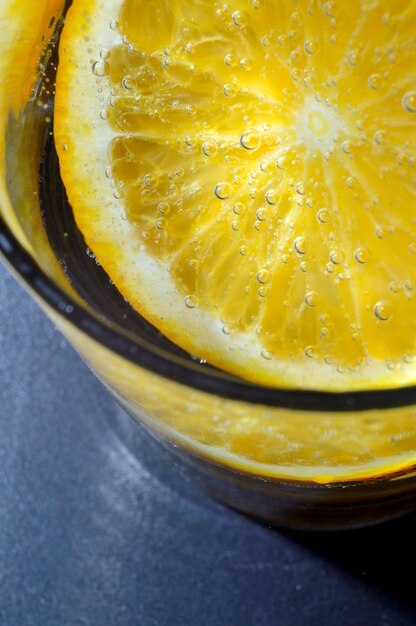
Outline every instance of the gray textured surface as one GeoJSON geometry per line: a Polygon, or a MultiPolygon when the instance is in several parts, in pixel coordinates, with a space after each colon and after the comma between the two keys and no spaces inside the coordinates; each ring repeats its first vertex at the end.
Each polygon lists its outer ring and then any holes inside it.
{"type": "Polygon", "coordinates": [[[227,510],[175,476],[147,436],[137,429],[133,434],[139,457],[132,456],[110,426],[115,419],[130,427],[128,419],[18,284],[0,267],[0,626],[123,626],[240,625],[273,626],[406,626],[416,624],[416,595],[413,572],[415,559],[414,516],[390,525],[353,533],[312,535],[271,530],[227,510]]]}

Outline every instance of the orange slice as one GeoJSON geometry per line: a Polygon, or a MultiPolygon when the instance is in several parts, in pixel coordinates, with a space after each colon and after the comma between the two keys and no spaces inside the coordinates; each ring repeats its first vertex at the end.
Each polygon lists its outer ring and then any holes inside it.
{"type": "Polygon", "coordinates": [[[415,382],[416,317],[416,59],[415,55],[416,1],[363,0],[343,1],[242,0],[225,3],[211,0],[73,0],[62,35],[55,107],[55,139],[67,192],[78,225],[102,266],[131,305],[179,346],[218,367],[260,384],[341,391],[393,387],[415,382]]]}

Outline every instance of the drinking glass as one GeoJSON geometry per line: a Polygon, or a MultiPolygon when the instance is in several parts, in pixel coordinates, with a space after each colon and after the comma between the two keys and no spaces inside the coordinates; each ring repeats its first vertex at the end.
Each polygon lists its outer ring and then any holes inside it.
{"type": "Polygon", "coordinates": [[[70,3],[63,0],[25,0],[0,3],[0,90],[0,257],[132,417],[143,425],[161,443],[161,454],[171,455],[187,475],[216,499],[238,510],[272,524],[307,529],[334,529],[360,526],[393,518],[416,508],[416,387],[347,393],[332,393],[259,387],[215,369],[180,350],[130,308],[93,257],[76,226],[62,184],[53,139],[54,82],[58,61],[58,43],[65,13],[70,3]]]}

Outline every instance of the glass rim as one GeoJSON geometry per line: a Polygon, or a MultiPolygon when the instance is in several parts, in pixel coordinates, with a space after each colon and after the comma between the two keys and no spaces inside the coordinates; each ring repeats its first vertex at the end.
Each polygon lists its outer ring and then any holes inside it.
{"type": "Polygon", "coordinates": [[[17,273],[29,289],[33,291],[60,317],[89,337],[126,360],[155,374],[192,388],[227,399],[247,403],[301,411],[320,412],[352,412],[399,408],[416,404],[416,386],[407,386],[382,390],[344,391],[338,392],[315,390],[290,389],[257,385],[230,375],[217,369],[209,369],[197,361],[191,362],[180,356],[171,354],[163,348],[157,347],[139,336],[133,337],[131,333],[111,326],[104,321],[99,319],[77,302],[46,275],[35,260],[21,245],[0,216],[0,255],[17,273]]]}

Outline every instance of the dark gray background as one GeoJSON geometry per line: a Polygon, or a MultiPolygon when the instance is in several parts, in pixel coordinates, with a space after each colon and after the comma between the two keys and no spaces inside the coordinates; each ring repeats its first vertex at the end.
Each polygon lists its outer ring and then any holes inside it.
{"type": "Polygon", "coordinates": [[[416,516],[391,524],[355,532],[309,534],[270,529],[220,506],[175,475],[152,442],[137,427],[133,434],[139,457],[132,455],[110,425],[115,419],[129,429],[130,421],[23,290],[0,265],[0,626],[120,626],[205,626],[281,626],[404,626],[416,624],[415,556],[416,516]]]}

